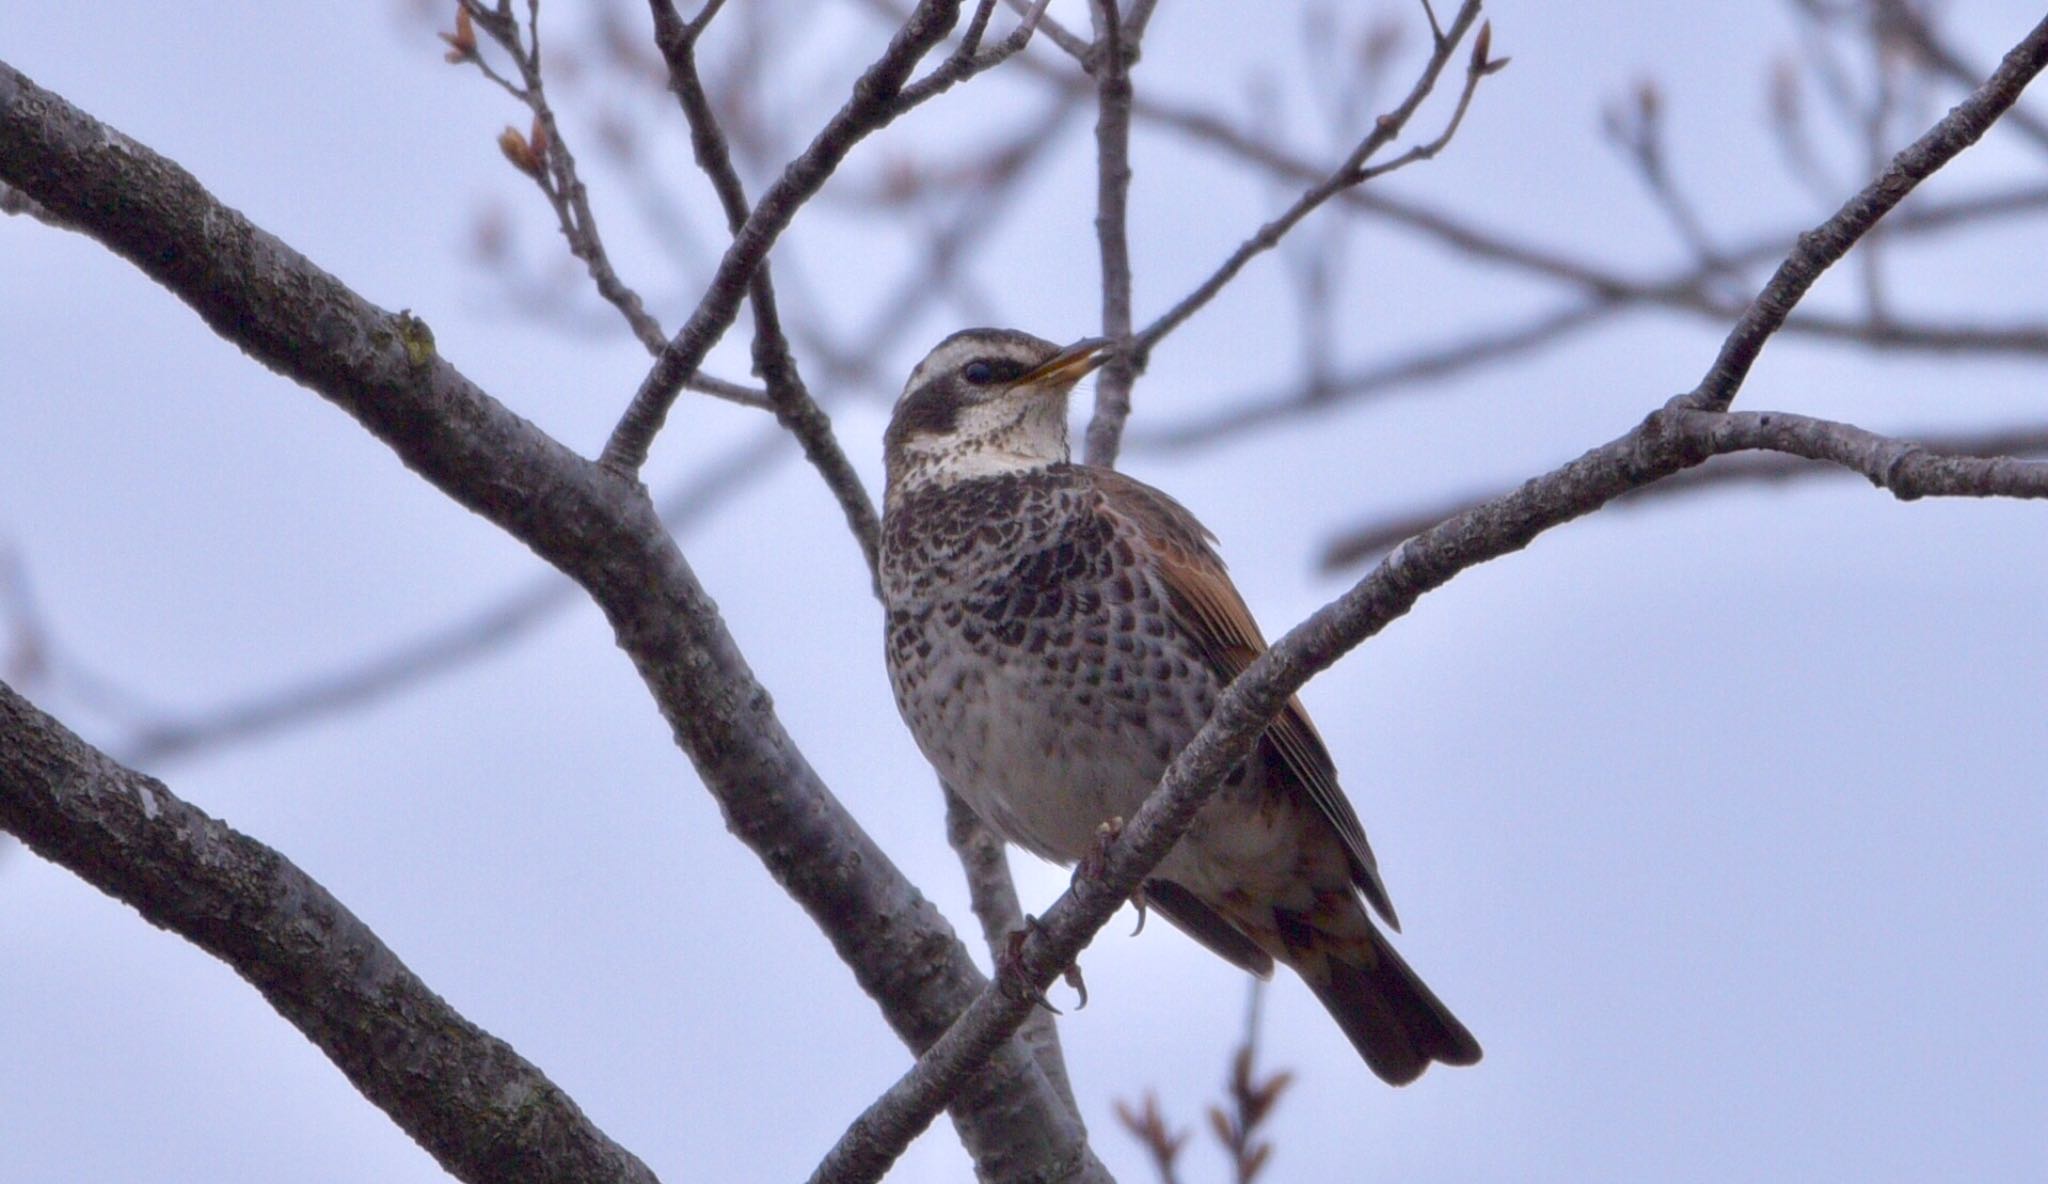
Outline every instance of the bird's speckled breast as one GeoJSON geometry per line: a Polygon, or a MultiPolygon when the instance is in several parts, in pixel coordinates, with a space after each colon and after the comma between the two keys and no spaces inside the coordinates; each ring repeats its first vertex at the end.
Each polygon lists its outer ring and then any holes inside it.
{"type": "Polygon", "coordinates": [[[891,508],[884,526],[881,560],[887,616],[887,662],[899,708],[926,756],[982,818],[1013,841],[1049,858],[1069,863],[1085,854],[1102,820],[1129,816],[1213,705],[1217,681],[1186,639],[1170,627],[1165,588],[1118,518],[1102,513],[1097,488],[1074,466],[1058,465],[1033,472],[982,478],[917,492],[891,508]]]}

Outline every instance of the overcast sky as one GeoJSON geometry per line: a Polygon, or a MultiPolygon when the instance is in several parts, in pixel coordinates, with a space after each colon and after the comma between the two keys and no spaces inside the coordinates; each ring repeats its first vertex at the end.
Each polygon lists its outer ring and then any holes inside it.
{"type": "MultiPolygon", "coordinates": [[[[1407,926],[1399,947],[1485,1044],[1486,1060],[1393,1091],[1372,1077],[1299,982],[1283,977],[1269,997],[1265,1060],[1298,1075],[1275,1120],[1273,1181],[2020,1180],[2048,1171],[2048,944],[2043,518],[2032,504],[1898,503],[1853,479],[1608,511],[1455,580],[1307,690],[1407,926]]],[[[339,896],[457,1009],[520,1049],[664,1179],[797,1180],[908,1059],[817,932],[730,835],[596,611],[580,602],[491,658],[317,725],[157,767],[175,792],[283,852],[339,896]]],[[[442,628],[546,575],[537,559],[424,484],[334,407],[255,366],[137,272],[89,241],[22,218],[0,220],[0,543],[20,559],[63,651],[165,714],[198,713],[442,628]]],[[[519,115],[393,4],[15,2],[0,6],[0,59],[188,168],[217,194],[379,304],[425,317],[442,352],[487,391],[583,452],[596,449],[646,367],[644,353],[587,298],[571,331],[518,312],[467,251],[474,212],[500,202],[528,259],[558,250],[536,198],[492,142],[519,115]]],[[[435,1181],[442,1172],[231,971],[50,864],[0,844],[0,1181],[435,1181]]],[[[1512,56],[1445,155],[1386,183],[1437,208],[1642,275],[1685,263],[1683,248],[1598,130],[1602,105],[1655,77],[1679,175],[1712,232],[1730,242],[1817,221],[1827,210],[1783,170],[1765,123],[1769,64],[1800,43],[1786,4],[1499,3],[1494,52],[1512,56]]],[[[1204,449],[1131,448],[1126,469],[1175,493],[1216,530],[1247,599],[1275,634],[1348,586],[1314,570],[1318,545],[1343,524],[1530,477],[1622,432],[1705,371],[1725,325],[1637,315],[1533,357],[1204,449]]],[[[682,544],[798,741],[836,793],[963,932],[973,932],[932,780],[890,704],[866,573],[822,485],[790,449],[682,544]]],[[[1061,1029],[1096,1149],[1126,1183],[1151,1179],[1110,1105],[1154,1089],[1171,1118],[1198,1129],[1185,1178],[1225,1178],[1201,1119],[1241,1030],[1244,978],[1162,924],[1132,939],[1126,915],[1083,957],[1092,1000],[1061,1029]]],[[[1771,345],[1740,401],[1902,430],[2039,420],[2042,367],[1780,341],[1771,345]]],[[[1372,226],[1348,240],[1339,360],[1358,364],[1553,305],[1559,294],[1372,226]]],[[[1057,339],[1094,329],[1092,140],[1084,117],[972,267],[1004,320],[1057,339]]],[[[1179,140],[1140,133],[1132,226],[1140,318],[1165,308],[1287,197],[1179,140]]],[[[1292,374],[1297,336],[1282,266],[1268,258],[1154,356],[1133,433],[1187,421],[1292,374]]],[[[1136,79],[1141,91],[1239,114],[1262,74],[1297,111],[1302,19],[1291,6],[1162,3],[1136,79]]],[[[1944,322],[2048,318],[2047,223],[1898,246],[1886,256],[1898,308],[1944,322]]],[[[902,271],[904,244],[828,201],[792,231],[791,283],[846,335],[902,271]]],[[[855,150],[844,183],[1002,138],[1045,106],[1035,83],[989,78],[855,150]]],[[[759,414],[690,399],[656,446],[649,483],[665,489],[759,436],[759,414]]],[[[887,39],[864,7],[825,3],[793,38],[814,109],[887,39]]],[[[673,328],[695,297],[595,175],[618,260],[673,328]]],[[[2042,152],[1998,131],[1929,189],[1951,198],[2042,175],[2042,152]]],[[[1943,7],[1970,59],[1987,66],[2040,16],[2033,5],[1959,0],[1943,7]]],[[[878,494],[886,397],[817,381],[849,451],[878,494]]],[[[672,177],[712,245],[715,223],[674,113],[644,102],[672,177]]],[[[894,1180],[961,1180],[967,1163],[943,1123],[914,1146],[894,1180]]],[[[126,733],[73,685],[35,698],[102,743],[126,733]]],[[[966,313],[939,308],[889,349],[881,368],[899,375],[966,313]]],[[[1027,909],[1043,909],[1066,874],[1017,857],[1027,909]]],[[[565,44],[585,27],[579,6],[553,0],[543,18],[565,44]]],[[[1337,160],[1337,141],[1297,119],[1291,146],[1337,160]]],[[[1814,299],[1850,311],[1860,288],[1845,268],[1814,299]]],[[[739,335],[712,356],[719,374],[745,374],[739,335]]],[[[570,134],[591,138],[590,113],[564,98],[570,134]]]]}

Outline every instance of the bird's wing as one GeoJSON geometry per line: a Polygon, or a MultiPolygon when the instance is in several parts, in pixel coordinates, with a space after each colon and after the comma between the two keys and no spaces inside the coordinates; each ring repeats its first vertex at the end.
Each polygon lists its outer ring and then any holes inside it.
{"type": "MultiPolygon", "coordinates": [[[[1113,470],[1090,468],[1086,470],[1104,495],[1101,512],[1116,517],[1145,540],[1148,552],[1157,557],[1158,570],[1180,622],[1223,683],[1232,680],[1267,648],[1256,623],[1212,545],[1214,538],[1191,513],[1168,495],[1113,470]]],[[[1360,821],[1339,786],[1333,760],[1297,697],[1291,699],[1264,734],[1284,765],[1338,835],[1352,859],[1354,881],[1378,913],[1396,930],[1400,928],[1360,821]]]]}

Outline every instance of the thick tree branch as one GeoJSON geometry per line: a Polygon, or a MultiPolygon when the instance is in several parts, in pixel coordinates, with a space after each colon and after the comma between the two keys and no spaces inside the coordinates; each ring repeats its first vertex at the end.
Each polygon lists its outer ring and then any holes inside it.
{"type": "MultiPolygon", "coordinates": [[[[948,925],[831,795],[780,724],[769,699],[637,480],[582,459],[479,390],[437,353],[425,323],[372,306],[279,240],[221,204],[183,169],[0,64],[0,178],[133,263],[194,309],[219,335],[340,407],[391,448],[405,464],[465,507],[490,519],[577,581],[596,600],[732,829],[818,924],[905,1044],[920,1050],[938,1036],[984,981],[948,925]]],[[[1026,1050],[1010,1045],[949,1101],[963,1138],[981,1173],[996,1179],[1104,1178],[1077,1125],[1026,1050]]]]}
{"type": "Polygon", "coordinates": [[[820,189],[854,145],[901,114],[900,91],[916,63],[948,34],[958,19],[960,0],[923,0],[892,39],[886,52],[859,77],[850,98],[756,204],[722,257],[707,291],[687,322],[669,342],[639,388],[604,449],[602,464],[615,474],[637,474],[684,381],[693,374],[736,315],[754,273],[803,204],[820,189]]]}
{"type": "Polygon", "coordinates": [[[487,1184],[513,1179],[583,1184],[655,1181],[645,1165],[597,1129],[564,1092],[517,1052],[452,1009],[340,902],[283,856],[176,797],[159,781],[120,766],[0,683],[0,825],[35,851],[228,964],[343,1071],[351,1083],[458,1179],[487,1184]]]}

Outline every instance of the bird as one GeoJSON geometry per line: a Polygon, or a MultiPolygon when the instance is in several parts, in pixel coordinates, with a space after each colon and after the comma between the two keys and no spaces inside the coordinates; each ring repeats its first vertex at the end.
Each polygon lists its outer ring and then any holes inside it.
{"type": "MultiPolygon", "coordinates": [[[[879,553],[889,679],[900,712],[925,757],[982,821],[1014,845],[1068,866],[1099,852],[1103,827],[1131,817],[1176,754],[1203,724],[1225,686],[1267,647],[1217,553],[1213,535],[1173,497],[1113,469],[1071,462],[1066,428],[1069,393],[1106,358],[1110,342],[1095,337],[1064,347],[1022,331],[976,327],[947,336],[912,370],[884,432],[885,494],[879,553]]],[[[1357,815],[1339,787],[1331,756],[1299,701],[1291,699],[1141,887],[1141,903],[1229,962],[1264,979],[1281,963],[1298,973],[1378,1077],[1396,1086],[1416,1080],[1432,1061],[1465,1066],[1481,1059],[1480,1044],[1396,952],[1365,907],[1398,932],[1399,924],[1357,815]]]]}

